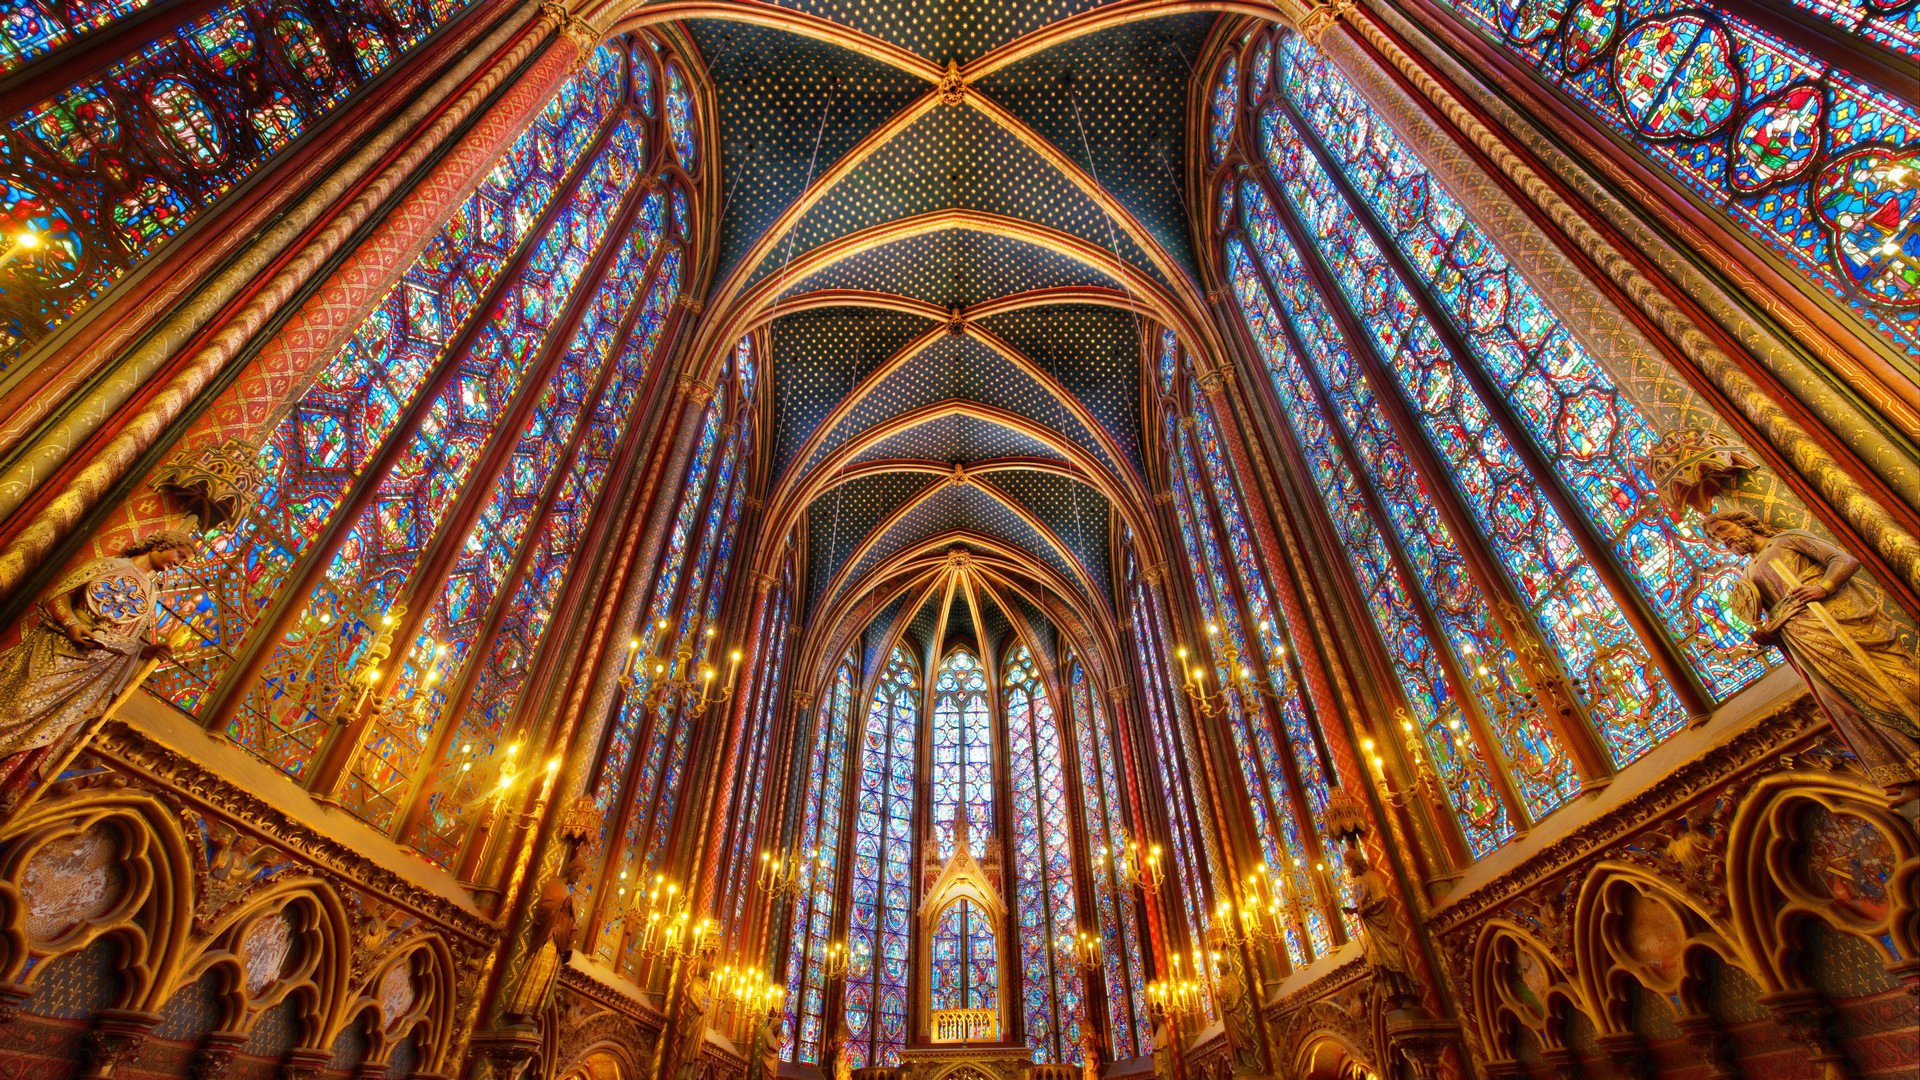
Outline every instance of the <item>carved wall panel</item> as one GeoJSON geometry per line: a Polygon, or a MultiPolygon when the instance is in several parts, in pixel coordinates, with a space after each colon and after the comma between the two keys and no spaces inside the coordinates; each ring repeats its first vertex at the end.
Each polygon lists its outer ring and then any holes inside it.
{"type": "Polygon", "coordinates": [[[448,1072],[461,1042],[458,986],[474,986],[495,933],[478,915],[298,822],[122,724],[113,723],[69,777],[0,827],[0,1066],[11,1075],[67,1078],[79,1059],[85,1076],[231,1078],[426,1077],[448,1072]]]}

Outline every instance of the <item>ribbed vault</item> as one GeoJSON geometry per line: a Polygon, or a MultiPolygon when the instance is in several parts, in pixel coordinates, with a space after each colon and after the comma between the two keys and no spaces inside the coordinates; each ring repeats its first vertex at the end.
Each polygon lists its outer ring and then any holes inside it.
{"type": "MultiPolygon", "coordinates": [[[[798,616],[820,659],[837,655],[878,623],[934,619],[932,642],[955,618],[928,616],[926,591],[944,579],[966,598],[972,634],[1023,626],[1051,644],[1067,614],[1083,652],[1112,628],[1111,539],[1123,527],[1154,545],[1141,389],[1162,326],[1203,347],[1213,345],[1191,244],[1192,224],[1182,167],[1191,64],[1219,13],[1255,5],[1072,0],[891,6],[874,0],[649,4],[626,20],[684,19],[711,75],[722,205],[716,272],[698,334],[699,355],[718,355],[743,334],[762,335],[771,383],[769,476],[755,569],[770,572],[792,544],[806,580],[798,616]]],[[[824,662],[799,668],[808,682],[824,662]]]]}

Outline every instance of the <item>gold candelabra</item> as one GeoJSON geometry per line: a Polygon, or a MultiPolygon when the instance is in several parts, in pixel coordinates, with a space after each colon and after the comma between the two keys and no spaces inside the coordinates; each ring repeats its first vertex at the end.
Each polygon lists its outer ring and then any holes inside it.
{"type": "Polygon", "coordinates": [[[1122,891],[1137,887],[1150,895],[1157,893],[1165,877],[1162,861],[1162,846],[1156,843],[1144,847],[1137,841],[1130,841],[1123,829],[1118,835],[1117,841],[1111,848],[1104,846],[1096,849],[1093,856],[1094,878],[1096,882],[1113,881],[1122,891]],[[1110,876],[1106,871],[1110,863],[1112,872],[1110,876]]]}
{"type": "Polygon", "coordinates": [[[1098,933],[1080,930],[1073,932],[1063,932],[1055,941],[1056,953],[1063,961],[1089,973],[1104,968],[1104,941],[1098,933]]]}
{"type": "Polygon", "coordinates": [[[851,954],[843,941],[833,941],[826,945],[823,960],[823,971],[828,981],[844,978],[848,971],[851,954]]]}
{"type": "Polygon", "coordinates": [[[809,873],[809,869],[817,869],[821,861],[819,851],[803,852],[798,850],[782,855],[769,850],[763,850],[754,884],[764,893],[784,895],[790,898],[797,895],[815,875],[809,873]]]}
{"type": "Polygon", "coordinates": [[[1211,965],[1207,962],[1203,953],[1195,951],[1191,971],[1182,972],[1183,955],[1178,952],[1168,952],[1167,977],[1147,984],[1145,989],[1150,1012],[1165,1017],[1171,1026],[1177,1026],[1186,1019],[1207,1010],[1212,991],[1211,965]]]}
{"type": "Polygon", "coordinates": [[[697,624],[691,624],[676,646],[670,649],[667,635],[669,620],[662,618],[655,623],[660,649],[656,654],[646,656],[641,637],[630,638],[627,660],[620,682],[627,695],[639,694],[642,708],[651,709],[664,705],[702,711],[714,704],[729,702],[733,696],[743,655],[740,649],[731,650],[725,683],[717,692],[713,686],[718,673],[714,664],[706,659],[695,664],[696,642],[701,642],[703,655],[713,649],[714,627],[697,628],[697,624]]]}
{"type": "Polygon", "coordinates": [[[688,909],[689,894],[677,884],[656,873],[650,887],[631,890],[624,884],[628,872],[621,871],[616,897],[632,896],[627,908],[628,931],[634,935],[635,952],[643,958],[685,959],[713,951],[720,944],[714,934],[717,925],[706,916],[694,922],[688,909]]]}

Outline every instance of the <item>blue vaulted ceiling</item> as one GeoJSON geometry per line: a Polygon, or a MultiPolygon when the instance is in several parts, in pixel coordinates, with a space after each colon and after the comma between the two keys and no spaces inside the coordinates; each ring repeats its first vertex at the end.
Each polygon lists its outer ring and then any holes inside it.
{"type": "MultiPolygon", "coordinates": [[[[769,349],[771,500],[788,493],[807,556],[806,625],[853,605],[852,594],[826,592],[837,579],[857,589],[894,555],[956,533],[978,553],[1013,552],[1031,568],[1026,589],[1045,576],[1080,595],[1081,610],[1112,610],[1110,563],[1116,492],[1143,518],[1147,451],[1142,423],[1143,292],[1194,311],[1199,290],[1182,172],[1190,68],[1214,22],[1209,12],[1167,15],[1106,0],[773,0],[830,25],[806,35],[717,15],[688,24],[710,70],[717,104],[722,212],[718,258],[708,303],[756,313],[769,349]],[[1034,40],[1067,19],[1092,29],[1034,40]],[[966,80],[964,93],[940,82],[950,69],[966,80]],[[983,469],[952,483],[952,467],[983,469]]],[[[996,640],[1009,634],[1008,598],[981,600],[996,640]]],[[[923,642],[940,629],[938,612],[919,612],[923,642]]]]}

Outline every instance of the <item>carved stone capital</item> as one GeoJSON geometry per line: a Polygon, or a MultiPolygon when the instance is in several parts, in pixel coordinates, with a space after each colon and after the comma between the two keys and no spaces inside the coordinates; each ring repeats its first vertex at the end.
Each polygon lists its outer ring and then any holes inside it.
{"type": "Polygon", "coordinates": [[[1302,36],[1312,43],[1317,43],[1324,33],[1353,11],[1357,0],[1320,0],[1309,6],[1305,15],[1301,17],[1297,29],[1302,36]]]}
{"type": "Polygon", "coordinates": [[[331,1050],[324,1048],[297,1047],[289,1051],[282,1063],[280,1075],[281,1080],[318,1080],[327,1069],[331,1061],[331,1050]]]}
{"type": "Polygon", "coordinates": [[[1173,501],[1173,493],[1169,490],[1161,490],[1153,492],[1153,498],[1156,503],[1163,505],[1171,505],[1173,501]]]}
{"type": "Polygon", "coordinates": [[[1228,365],[1222,364],[1214,367],[1200,377],[1200,384],[1203,390],[1209,393],[1220,391],[1232,386],[1236,377],[1235,372],[1228,365]]]}
{"type": "Polygon", "coordinates": [[[702,313],[704,306],[704,300],[682,291],[675,299],[675,303],[686,310],[690,315],[697,316],[702,313]]]}
{"type": "Polygon", "coordinates": [[[216,446],[204,447],[163,464],[150,481],[154,488],[181,501],[198,518],[201,530],[211,529],[238,516],[253,500],[264,475],[258,465],[259,448],[238,439],[229,439],[216,446]]]}
{"type": "Polygon", "coordinates": [[[472,1053],[479,1065],[474,1074],[483,1080],[516,1080],[539,1053],[541,1045],[539,1033],[535,1029],[510,1026],[477,1034],[472,1041],[472,1053]]]}
{"type": "Polygon", "coordinates": [[[682,375],[678,382],[678,389],[690,402],[696,405],[705,404],[711,400],[716,390],[714,385],[704,382],[687,375],[682,375]]]}
{"type": "Polygon", "coordinates": [[[562,36],[576,44],[584,52],[592,49],[605,37],[605,33],[584,18],[570,14],[560,32],[562,36]]]}
{"type": "Polygon", "coordinates": [[[779,580],[776,575],[762,571],[754,571],[753,578],[755,592],[759,595],[766,595],[777,585],[779,580]]]}
{"type": "MultiPolygon", "coordinates": [[[[1141,572],[1142,580],[1147,584],[1157,586],[1164,582],[1167,570],[1166,564],[1162,562],[1152,564],[1142,567],[1141,572]]],[[[1170,502],[1170,493],[1166,493],[1169,497],[1170,502]]]]}

